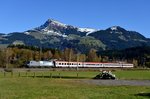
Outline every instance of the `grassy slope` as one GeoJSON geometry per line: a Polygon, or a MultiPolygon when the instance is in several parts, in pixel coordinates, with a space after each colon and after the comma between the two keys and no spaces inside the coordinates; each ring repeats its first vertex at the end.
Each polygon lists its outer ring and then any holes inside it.
{"type": "Polygon", "coordinates": [[[148,70],[136,70],[130,71],[132,70],[126,71],[128,70],[124,71],[117,71],[113,73],[120,79],[148,79],[149,81],[150,77],[150,71],[148,70]]]}
{"type": "Polygon", "coordinates": [[[150,98],[149,94],[147,97],[146,93],[148,95],[150,91],[150,87],[146,87],[142,86],[138,87],[128,86],[114,86],[112,87],[104,86],[86,85],[82,83],[75,80],[65,79],[57,79],[39,78],[33,78],[35,79],[27,78],[1,78],[0,81],[0,99],[121,99],[133,99],[150,98]],[[137,95],[140,93],[145,93],[141,95],[145,95],[146,96],[141,96],[137,95]]]}
{"type": "MultiPolygon", "coordinates": [[[[76,80],[77,72],[67,71],[69,72],[59,71],[50,71],[50,72],[36,72],[36,76],[39,76],[35,78],[29,77],[34,75],[34,72],[28,72],[28,76],[27,78],[25,72],[21,72],[21,77],[18,77],[18,73],[14,73],[12,78],[11,73],[7,73],[5,77],[4,77],[2,72],[0,72],[0,99],[121,99],[119,98],[126,99],[137,99],[150,98],[150,86],[100,86],[84,84],[76,80]],[[59,74],[59,73],[64,77],[68,79],[53,79],[47,78],[45,77],[49,77],[50,73],[51,72],[55,77],[60,75],[59,74]],[[139,95],[137,94],[142,93],[139,95]]],[[[150,79],[150,71],[144,71],[139,70],[133,71],[118,71],[120,70],[113,72],[118,78],[123,79],[150,79]]],[[[84,78],[89,79],[99,73],[100,72],[78,72],[79,77],[77,78],[84,78]]]]}

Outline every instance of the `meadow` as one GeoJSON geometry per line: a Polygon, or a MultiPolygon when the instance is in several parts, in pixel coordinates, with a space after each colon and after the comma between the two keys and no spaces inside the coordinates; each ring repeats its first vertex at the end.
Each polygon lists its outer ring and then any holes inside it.
{"type": "MultiPolygon", "coordinates": [[[[149,99],[150,97],[150,86],[102,86],[90,84],[86,84],[78,80],[78,79],[82,79],[82,80],[86,79],[90,79],[94,77],[94,76],[100,72],[96,71],[94,72],[90,71],[91,72],[85,71],[56,71],[28,71],[27,73],[25,72],[13,72],[13,75],[10,71],[4,74],[4,72],[0,72],[0,99],[121,99],[149,99]]],[[[112,72],[120,79],[139,79],[141,80],[150,79],[150,72],[147,70],[119,70],[112,72]]]]}
{"type": "MultiPolygon", "coordinates": [[[[73,79],[91,79],[96,76],[96,75],[100,73],[100,71],[49,71],[51,70],[42,71],[38,70],[34,71],[30,70],[25,70],[27,71],[19,71],[9,72],[5,72],[1,71],[0,74],[0,78],[13,77],[29,77],[36,78],[34,77],[43,78],[56,78],[73,79]]],[[[116,70],[112,71],[113,75],[114,73],[118,79],[122,79],[135,80],[133,79],[138,80],[136,79],[141,80],[150,80],[150,70],[116,70]]]]}

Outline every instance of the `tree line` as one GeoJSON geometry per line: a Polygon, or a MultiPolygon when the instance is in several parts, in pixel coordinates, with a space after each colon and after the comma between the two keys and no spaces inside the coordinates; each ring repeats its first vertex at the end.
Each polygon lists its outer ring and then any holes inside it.
{"type": "Polygon", "coordinates": [[[150,69],[150,47],[148,46],[139,46],[141,47],[126,48],[128,49],[120,50],[111,50],[103,51],[99,51],[98,54],[102,56],[108,56],[110,61],[111,59],[112,61],[115,60],[126,61],[134,64],[135,67],[149,67],[150,69]]]}
{"type": "Polygon", "coordinates": [[[32,46],[16,45],[11,45],[4,49],[0,49],[0,57],[1,55],[0,62],[0,67],[9,68],[7,67],[12,67],[16,68],[21,67],[25,67],[26,63],[32,60],[38,61],[43,60],[49,60],[54,59],[66,61],[72,61],[87,62],[85,61],[92,62],[113,62],[122,61],[132,63],[137,67],[150,67],[150,48],[146,47],[142,47],[132,48],[124,50],[116,50],[102,51],[98,51],[94,49],[91,49],[87,52],[83,53],[77,52],[70,48],[67,48],[62,51],[56,49],[40,48],[32,46]]]}

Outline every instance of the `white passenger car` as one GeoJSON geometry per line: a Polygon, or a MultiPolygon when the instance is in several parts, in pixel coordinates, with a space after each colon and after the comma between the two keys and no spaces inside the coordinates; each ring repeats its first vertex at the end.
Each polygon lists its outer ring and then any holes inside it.
{"type": "Polygon", "coordinates": [[[125,63],[117,63],[119,62],[113,63],[109,63],[95,62],[75,62],[61,61],[55,61],[55,67],[83,67],[96,68],[97,67],[98,68],[102,67],[111,68],[132,68],[135,66],[133,64],[125,63]]]}

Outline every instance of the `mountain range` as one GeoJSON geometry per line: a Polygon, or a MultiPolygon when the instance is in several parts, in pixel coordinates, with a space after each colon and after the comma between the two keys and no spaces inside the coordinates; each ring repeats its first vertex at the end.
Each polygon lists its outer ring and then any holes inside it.
{"type": "Polygon", "coordinates": [[[150,39],[145,37],[139,33],[135,31],[129,31],[119,26],[113,26],[104,30],[100,30],[89,28],[81,28],[70,25],[64,24],[58,21],[52,19],[48,19],[44,24],[38,27],[22,32],[13,32],[8,34],[2,33],[0,33],[0,46],[8,45],[15,44],[13,45],[19,44],[23,44],[29,46],[34,46],[46,48],[53,48],[62,50],[66,48],[72,48],[77,51],[84,52],[86,52],[93,48],[97,50],[110,50],[115,49],[119,50],[133,47],[142,46],[150,46],[150,39]]]}

